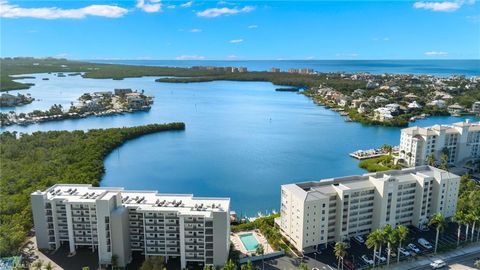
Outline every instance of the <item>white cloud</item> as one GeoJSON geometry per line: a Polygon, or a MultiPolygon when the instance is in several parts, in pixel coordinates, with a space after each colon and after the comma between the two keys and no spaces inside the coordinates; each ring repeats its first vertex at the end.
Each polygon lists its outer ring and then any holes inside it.
{"type": "Polygon", "coordinates": [[[64,9],[56,7],[25,8],[10,4],[4,0],[0,4],[0,17],[7,18],[20,18],[25,17],[43,19],[60,19],[64,18],[71,19],[81,19],[90,16],[95,16],[111,18],[116,18],[121,17],[129,11],[124,8],[112,5],[90,5],[82,8],[72,9],[64,9]]]}
{"type": "Polygon", "coordinates": [[[170,9],[175,9],[176,7],[176,5],[168,5],[167,8],[170,9]]]}
{"type": "Polygon", "coordinates": [[[475,4],[475,0],[454,0],[454,1],[432,2],[419,1],[414,3],[413,7],[418,9],[422,9],[434,11],[445,12],[452,12],[457,10],[463,6],[465,4],[471,5],[475,4]]]}
{"type": "Polygon", "coordinates": [[[174,58],[177,60],[202,60],[207,59],[203,56],[197,55],[181,55],[174,58]]]}
{"type": "Polygon", "coordinates": [[[187,2],[183,4],[180,5],[180,6],[185,8],[190,7],[192,6],[193,2],[194,1],[191,1],[187,2]]]}
{"type": "Polygon", "coordinates": [[[241,13],[245,13],[250,12],[254,10],[254,7],[250,6],[246,6],[242,8],[226,8],[228,7],[220,8],[212,8],[202,11],[195,13],[200,17],[208,17],[210,18],[217,17],[225,15],[225,16],[238,14],[241,13]]]}
{"type": "Polygon", "coordinates": [[[229,42],[235,44],[241,43],[245,40],[241,39],[232,39],[234,40],[230,40],[229,42]]]}
{"type": "Polygon", "coordinates": [[[226,58],[230,60],[233,60],[238,59],[238,56],[233,54],[229,55],[226,57],[226,58]]]}
{"type": "Polygon", "coordinates": [[[194,28],[188,31],[194,33],[202,32],[202,29],[194,28]]]}
{"type": "Polygon", "coordinates": [[[143,10],[144,11],[150,13],[162,11],[161,10],[162,5],[159,0],[137,0],[137,2],[136,7],[143,10]]]}
{"type": "Polygon", "coordinates": [[[250,29],[254,29],[258,28],[258,25],[249,25],[248,28],[250,29]]]}
{"type": "Polygon", "coordinates": [[[438,51],[429,51],[424,53],[426,56],[435,57],[448,56],[448,52],[438,51]]]}
{"type": "Polygon", "coordinates": [[[316,58],[313,56],[309,56],[304,59],[308,60],[312,60],[316,58]]]}
{"type": "Polygon", "coordinates": [[[360,55],[357,53],[339,53],[335,55],[338,57],[357,57],[360,55]]]}

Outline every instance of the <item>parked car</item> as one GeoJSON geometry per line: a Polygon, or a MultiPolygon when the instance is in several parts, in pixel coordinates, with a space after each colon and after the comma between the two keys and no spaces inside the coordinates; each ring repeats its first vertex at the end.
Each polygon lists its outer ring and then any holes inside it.
{"type": "Polygon", "coordinates": [[[412,254],[404,248],[403,247],[399,249],[400,254],[404,256],[409,256],[412,254]]]}
{"type": "Polygon", "coordinates": [[[443,260],[439,259],[434,261],[429,265],[434,269],[438,269],[446,266],[446,264],[443,260]]]}
{"type": "Polygon", "coordinates": [[[369,265],[373,265],[374,263],[375,262],[366,255],[362,255],[361,257],[363,261],[369,265]]]}
{"type": "Polygon", "coordinates": [[[412,251],[416,253],[419,253],[420,251],[420,250],[415,244],[411,243],[406,246],[412,251]]]}
{"type": "Polygon", "coordinates": [[[358,242],[363,244],[365,241],[362,236],[358,235],[353,237],[355,238],[354,239],[358,242]]]}
{"type": "MultiPolygon", "coordinates": [[[[396,251],[396,249],[392,249],[392,251],[390,253],[390,257],[395,258],[397,256],[396,251]]],[[[388,254],[389,250],[388,246],[385,250],[385,253],[388,254]]]]}
{"type": "Polygon", "coordinates": [[[347,260],[346,261],[345,259],[344,264],[347,268],[347,269],[354,270],[355,270],[355,266],[351,261],[347,260]]]}
{"type": "Polygon", "coordinates": [[[431,244],[427,240],[423,238],[419,238],[417,241],[420,245],[427,249],[431,249],[433,248],[431,244]]]}
{"type": "Polygon", "coordinates": [[[379,260],[381,262],[385,262],[386,260],[386,258],[380,254],[377,253],[375,256],[375,258],[379,260]]]}

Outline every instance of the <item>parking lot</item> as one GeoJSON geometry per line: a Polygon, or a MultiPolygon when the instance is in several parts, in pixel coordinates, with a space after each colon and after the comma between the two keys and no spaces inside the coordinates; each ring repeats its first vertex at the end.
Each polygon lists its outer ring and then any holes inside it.
{"type": "MultiPolygon", "coordinates": [[[[406,241],[401,244],[410,255],[408,256],[400,254],[400,260],[403,261],[412,259],[416,257],[434,253],[436,231],[433,227],[424,231],[410,225],[409,230],[409,234],[406,241]],[[432,248],[427,248],[418,243],[418,238],[424,238],[431,244],[432,248]],[[415,252],[407,246],[410,244],[414,244],[419,251],[415,252]]],[[[347,250],[347,254],[344,260],[344,269],[361,269],[370,266],[369,264],[362,259],[363,254],[367,256],[369,260],[373,260],[373,249],[368,249],[364,243],[361,243],[353,238],[352,237],[348,243],[350,246],[347,250]]],[[[443,233],[440,233],[438,244],[438,252],[450,248],[456,247],[457,241],[457,223],[448,223],[443,233]]],[[[316,260],[334,267],[337,267],[337,260],[334,254],[334,247],[335,243],[329,243],[327,248],[313,253],[305,254],[308,258],[316,260]]],[[[397,246],[392,248],[392,255],[390,259],[390,263],[393,264],[397,262],[397,246]]],[[[462,226],[460,237],[460,244],[465,243],[465,226],[462,226]]],[[[382,257],[387,258],[386,243],[382,248],[382,257]]],[[[365,242],[368,235],[364,235],[363,238],[365,242]]],[[[471,229],[469,229],[469,239],[471,236],[471,229]]],[[[382,264],[386,264],[386,260],[380,263],[382,264]]],[[[477,229],[474,236],[478,233],[477,229]]],[[[376,258],[376,263],[379,261],[376,258]]]]}

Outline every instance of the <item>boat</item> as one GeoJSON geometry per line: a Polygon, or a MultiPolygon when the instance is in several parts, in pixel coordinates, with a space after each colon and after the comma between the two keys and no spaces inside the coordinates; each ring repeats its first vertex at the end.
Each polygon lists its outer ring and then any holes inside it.
{"type": "Polygon", "coordinates": [[[276,88],[275,91],[284,92],[298,92],[299,90],[299,88],[292,87],[286,88],[287,87],[283,87],[279,88],[276,88]]]}

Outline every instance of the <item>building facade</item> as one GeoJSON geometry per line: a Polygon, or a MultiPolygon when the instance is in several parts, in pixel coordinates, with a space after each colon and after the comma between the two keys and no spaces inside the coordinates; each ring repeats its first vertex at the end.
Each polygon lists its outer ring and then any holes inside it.
{"type": "Polygon", "coordinates": [[[424,128],[417,127],[413,127],[402,129],[399,148],[399,158],[403,160],[408,166],[418,166],[427,164],[429,155],[433,155],[436,161],[440,162],[442,153],[448,154],[448,164],[453,165],[461,163],[471,159],[476,159],[480,158],[480,123],[470,123],[469,121],[456,123],[452,125],[436,125],[424,128]]]}
{"type": "Polygon", "coordinates": [[[413,225],[422,228],[428,221],[430,216],[439,212],[446,217],[450,217],[455,213],[457,201],[460,177],[451,173],[429,166],[420,167],[366,174],[359,176],[350,176],[310,182],[282,185],[281,190],[281,217],[276,221],[280,228],[283,235],[300,251],[336,241],[342,241],[353,236],[366,234],[387,224],[394,226],[401,225],[413,225]]]}
{"type": "Polygon", "coordinates": [[[122,188],[100,188],[89,185],[62,184],[55,185],[44,191],[37,191],[31,194],[32,210],[38,248],[43,249],[56,249],[63,245],[68,245],[72,255],[79,247],[87,247],[98,251],[100,265],[109,265],[114,254],[118,259],[118,264],[123,267],[131,261],[133,251],[137,251],[147,256],[163,256],[166,260],[179,257],[182,269],[191,264],[200,265],[224,265],[228,257],[230,228],[229,215],[229,206],[230,202],[228,198],[197,198],[190,195],[178,195],[160,194],[154,191],[129,191],[122,188]]]}

